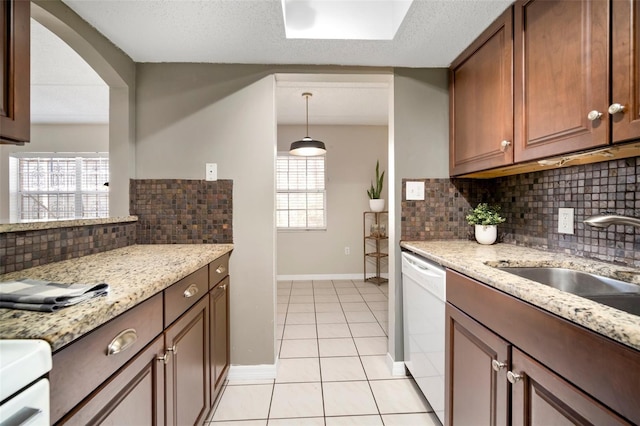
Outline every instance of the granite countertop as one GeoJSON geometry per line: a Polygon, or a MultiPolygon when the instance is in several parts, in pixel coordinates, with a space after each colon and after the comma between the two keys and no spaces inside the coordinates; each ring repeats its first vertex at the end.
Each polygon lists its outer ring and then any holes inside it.
{"type": "Polygon", "coordinates": [[[98,283],[107,282],[110,286],[110,293],[105,297],[101,297],[51,313],[47,313],[8,309],[0,309],[0,339],[44,339],[50,343],[53,351],[58,349],[161,291],[191,273],[229,252],[234,248],[232,244],[186,244],[182,245],[134,245],[105,252],[40,266],[16,272],[0,275],[0,281],[21,278],[40,279],[68,283],[98,283]]]}
{"type": "Polygon", "coordinates": [[[533,267],[538,266],[560,267],[588,272],[633,283],[640,285],[640,277],[638,269],[615,265],[586,258],[505,244],[481,245],[474,241],[407,241],[400,243],[402,247],[444,266],[470,277],[550,312],[640,351],[640,316],[627,313],[551,287],[499,270],[495,266],[533,267]]]}
{"type": "Polygon", "coordinates": [[[122,217],[111,217],[101,218],[79,219],[59,220],[49,221],[40,221],[16,223],[0,223],[0,233],[4,233],[28,231],[33,231],[51,229],[82,226],[118,223],[135,222],[138,220],[137,216],[124,216],[122,217]]]}

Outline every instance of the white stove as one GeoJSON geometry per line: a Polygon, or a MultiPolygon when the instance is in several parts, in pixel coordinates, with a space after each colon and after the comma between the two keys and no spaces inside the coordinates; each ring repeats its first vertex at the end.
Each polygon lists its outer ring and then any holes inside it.
{"type": "Polygon", "coordinates": [[[50,421],[49,402],[49,380],[43,377],[52,367],[51,347],[47,342],[40,340],[0,340],[0,426],[9,425],[19,425],[48,426],[50,421]]]}

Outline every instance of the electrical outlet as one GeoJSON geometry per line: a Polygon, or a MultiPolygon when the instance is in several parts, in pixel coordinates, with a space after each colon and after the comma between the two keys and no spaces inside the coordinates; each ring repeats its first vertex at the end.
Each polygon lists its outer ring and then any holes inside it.
{"type": "Polygon", "coordinates": [[[425,182],[417,181],[406,181],[406,200],[425,200],[425,182]]]}
{"type": "Polygon", "coordinates": [[[344,254],[346,255],[350,255],[350,247],[345,247],[344,250],[344,254]]]}
{"type": "Polygon", "coordinates": [[[206,181],[216,181],[217,179],[217,164],[215,163],[206,163],[206,167],[205,176],[206,181]]]}
{"type": "Polygon", "coordinates": [[[558,232],[565,234],[574,234],[574,208],[559,208],[558,217],[558,232]]]}

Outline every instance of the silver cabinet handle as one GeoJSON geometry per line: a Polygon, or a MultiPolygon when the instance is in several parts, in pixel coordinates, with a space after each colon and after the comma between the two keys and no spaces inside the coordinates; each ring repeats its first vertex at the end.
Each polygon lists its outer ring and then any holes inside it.
{"type": "Polygon", "coordinates": [[[137,340],[137,334],[135,329],[131,328],[123,331],[118,334],[109,344],[107,348],[107,356],[115,355],[127,349],[133,345],[137,340]]]}
{"type": "Polygon", "coordinates": [[[501,143],[501,150],[502,152],[506,152],[506,151],[511,144],[511,141],[505,140],[504,139],[501,143]]]}
{"type": "Polygon", "coordinates": [[[166,352],[162,355],[164,356],[158,356],[157,359],[158,361],[162,361],[165,365],[169,363],[170,361],[170,356],[171,356],[169,351],[166,352]]]}
{"type": "Polygon", "coordinates": [[[196,284],[191,284],[184,292],[182,297],[189,298],[197,294],[199,290],[196,284]]]}
{"type": "Polygon", "coordinates": [[[507,380],[512,384],[514,384],[521,380],[522,380],[523,376],[521,374],[513,373],[512,371],[508,371],[507,374],[507,380]]]}
{"type": "Polygon", "coordinates": [[[177,355],[177,348],[174,343],[173,347],[167,348],[167,352],[171,352],[175,355],[173,356],[177,355]]]}
{"type": "Polygon", "coordinates": [[[620,113],[625,111],[625,106],[618,103],[614,103],[610,105],[608,109],[609,114],[614,115],[612,114],[620,113]]]}
{"type": "Polygon", "coordinates": [[[507,364],[505,362],[501,362],[496,360],[492,360],[492,367],[494,371],[498,372],[503,369],[506,368],[507,364]]]}
{"type": "Polygon", "coordinates": [[[216,273],[221,274],[227,271],[224,265],[221,265],[217,267],[215,271],[216,273]]]}
{"type": "Polygon", "coordinates": [[[593,121],[601,119],[603,115],[604,114],[596,110],[593,110],[588,113],[587,117],[589,121],[593,121]]]}

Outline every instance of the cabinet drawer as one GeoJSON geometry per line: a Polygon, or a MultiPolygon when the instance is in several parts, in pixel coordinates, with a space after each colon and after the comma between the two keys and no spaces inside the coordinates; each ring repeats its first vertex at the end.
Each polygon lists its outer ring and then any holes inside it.
{"type": "Polygon", "coordinates": [[[164,292],[164,324],[165,328],[173,322],[189,308],[197,302],[200,298],[208,293],[208,269],[206,265],[168,288],[164,292]]]}
{"type": "Polygon", "coordinates": [[[55,423],[137,353],[162,332],[162,295],[159,294],[124,313],[73,343],[53,355],[53,367],[49,375],[51,386],[51,422],[55,423]],[[115,353],[109,354],[110,347],[115,353]]]}
{"type": "Polygon", "coordinates": [[[61,424],[70,425],[94,425],[101,424],[126,425],[164,425],[164,364],[158,361],[157,357],[164,352],[164,336],[158,336],[155,340],[101,386],[66,417],[61,420],[61,424]]]}
{"type": "Polygon", "coordinates": [[[217,284],[224,278],[228,275],[229,271],[229,254],[225,254],[225,255],[215,260],[209,264],[209,289],[212,289],[217,284]]]}

